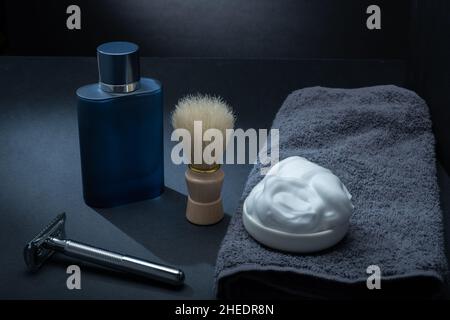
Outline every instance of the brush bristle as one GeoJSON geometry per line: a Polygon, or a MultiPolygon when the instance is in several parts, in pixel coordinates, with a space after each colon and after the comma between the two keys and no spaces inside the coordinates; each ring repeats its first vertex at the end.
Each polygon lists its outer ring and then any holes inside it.
{"type": "Polygon", "coordinates": [[[179,100],[172,115],[172,125],[174,129],[183,128],[189,130],[193,135],[194,121],[202,121],[202,126],[203,132],[211,128],[220,129],[225,136],[225,129],[233,129],[235,118],[231,107],[220,97],[198,94],[196,95],[189,95],[179,100]]]}

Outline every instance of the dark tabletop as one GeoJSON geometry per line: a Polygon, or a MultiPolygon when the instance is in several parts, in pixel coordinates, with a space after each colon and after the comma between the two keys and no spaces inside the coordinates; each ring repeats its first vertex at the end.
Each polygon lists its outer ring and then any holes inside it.
{"type": "MultiPolygon", "coordinates": [[[[0,298],[54,298],[171,299],[184,298],[189,299],[214,298],[213,281],[215,260],[230,217],[237,205],[251,165],[224,165],[226,175],[223,191],[224,208],[227,214],[223,221],[214,226],[200,227],[188,223],[184,217],[186,189],[184,179],[185,166],[174,166],[169,159],[171,150],[169,116],[176,101],[185,94],[198,92],[221,95],[234,107],[238,119],[236,126],[242,128],[269,128],[273,117],[287,95],[293,90],[308,86],[356,87],[380,84],[404,85],[406,76],[405,65],[400,61],[330,61],[182,59],[142,59],[142,75],[162,80],[165,97],[165,177],[166,191],[162,197],[115,208],[98,210],[85,205],[82,198],[77,126],[75,90],[82,85],[97,82],[97,67],[95,58],[25,57],[0,57],[0,238],[2,250],[0,262],[0,298]],[[176,289],[109,271],[59,255],[52,257],[37,274],[27,274],[22,254],[23,246],[59,212],[67,212],[67,237],[104,248],[183,268],[186,274],[186,285],[176,289]],[[68,290],[66,286],[66,267],[74,263],[81,267],[81,290],[68,290]]],[[[441,187],[449,191],[448,176],[440,169],[441,187]]],[[[442,200],[444,211],[450,205],[448,197],[442,200]]]]}

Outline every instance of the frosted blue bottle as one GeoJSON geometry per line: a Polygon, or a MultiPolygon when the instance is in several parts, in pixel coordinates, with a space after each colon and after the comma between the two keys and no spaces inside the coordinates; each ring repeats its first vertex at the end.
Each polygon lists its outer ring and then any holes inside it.
{"type": "Polygon", "coordinates": [[[78,119],[80,150],[84,200],[90,207],[110,207],[156,197],[162,193],[164,185],[163,154],[163,99],[162,86],[157,80],[140,77],[139,56],[139,46],[128,42],[111,42],[98,46],[97,51],[99,74],[99,83],[86,85],[77,90],[78,104],[78,119]]]}

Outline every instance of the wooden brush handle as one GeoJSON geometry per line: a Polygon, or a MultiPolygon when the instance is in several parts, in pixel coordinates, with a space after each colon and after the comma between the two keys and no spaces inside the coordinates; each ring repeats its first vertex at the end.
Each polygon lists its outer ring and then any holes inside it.
{"type": "Polygon", "coordinates": [[[208,225],[218,223],[224,216],[221,196],[221,191],[224,178],[224,171],[220,168],[214,172],[198,172],[188,168],[185,174],[186,181],[189,195],[187,203],[186,216],[188,220],[192,223],[200,225],[208,225]]]}

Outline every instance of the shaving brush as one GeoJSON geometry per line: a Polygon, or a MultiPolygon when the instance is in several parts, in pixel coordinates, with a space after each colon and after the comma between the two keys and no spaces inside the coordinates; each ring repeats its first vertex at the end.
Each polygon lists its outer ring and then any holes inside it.
{"type": "Polygon", "coordinates": [[[214,224],[220,221],[224,216],[222,203],[221,192],[224,177],[224,173],[219,163],[225,150],[227,138],[227,129],[233,129],[235,119],[231,107],[219,97],[214,97],[206,95],[192,95],[183,98],[178,102],[172,115],[172,125],[174,129],[185,129],[190,133],[191,141],[190,163],[186,171],[185,175],[188,191],[188,196],[186,212],[187,219],[192,223],[200,225],[207,225],[214,224]],[[222,138],[222,148],[216,149],[213,155],[206,161],[203,156],[203,152],[210,142],[203,142],[203,133],[209,129],[216,129],[216,132],[221,132],[222,138]]]}

